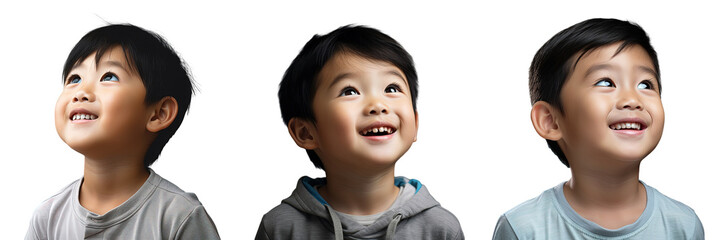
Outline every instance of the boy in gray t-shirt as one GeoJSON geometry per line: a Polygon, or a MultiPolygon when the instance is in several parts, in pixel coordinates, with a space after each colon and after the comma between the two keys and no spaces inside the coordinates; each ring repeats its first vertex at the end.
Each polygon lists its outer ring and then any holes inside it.
{"type": "Polygon", "coordinates": [[[57,102],[55,112],[55,123],[58,134],[65,143],[85,157],[84,176],[41,204],[33,216],[25,239],[219,239],[215,225],[195,195],[183,191],[147,168],[156,160],[164,146],[179,127],[189,106],[193,90],[193,83],[182,61],[170,46],[158,35],[133,25],[110,25],[90,31],[77,43],[70,53],[63,69],[63,90],[57,102]]]}
{"type": "Polygon", "coordinates": [[[508,211],[498,220],[493,239],[704,239],[702,224],[691,208],[664,195],[639,180],[640,162],[657,146],[663,130],[664,114],[660,96],[661,86],[657,55],[643,29],[634,23],[613,19],[588,19],[559,32],[541,47],[534,57],[529,74],[529,84],[532,103],[531,119],[537,133],[547,140],[548,145],[564,164],[571,168],[571,179],[508,211]]]}

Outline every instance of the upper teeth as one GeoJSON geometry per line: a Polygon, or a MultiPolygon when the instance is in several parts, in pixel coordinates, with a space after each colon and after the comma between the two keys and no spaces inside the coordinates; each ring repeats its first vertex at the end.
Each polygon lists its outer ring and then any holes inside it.
{"type": "Polygon", "coordinates": [[[640,130],[641,126],[641,124],[639,123],[618,123],[610,126],[613,130],[632,129],[636,130],[640,130]]]}
{"type": "Polygon", "coordinates": [[[364,135],[372,132],[375,133],[381,132],[385,132],[389,134],[393,133],[393,129],[389,127],[375,127],[377,128],[372,128],[368,129],[363,132],[364,135]]]}
{"type": "Polygon", "coordinates": [[[88,114],[76,114],[72,116],[72,120],[94,120],[98,117],[96,115],[88,114]]]}

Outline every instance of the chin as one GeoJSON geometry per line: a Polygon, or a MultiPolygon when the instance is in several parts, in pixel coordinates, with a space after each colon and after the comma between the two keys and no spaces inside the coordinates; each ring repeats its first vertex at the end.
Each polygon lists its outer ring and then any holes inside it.
{"type": "Polygon", "coordinates": [[[76,140],[75,142],[71,141],[66,141],[66,143],[70,148],[79,153],[85,155],[86,152],[92,148],[89,146],[88,145],[90,144],[86,144],[78,143],[76,140]]]}
{"type": "Polygon", "coordinates": [[[627,153],[618,154],[613,157],[618,160],[618,161],[632,163],[639,163],[651,152],[637,153],[633,153],[625,152],[627,153]]]}
{"type": "Polygon", "coordinates": [[[376,154],[378,155],[374,155],[363,157],[365,158],[367,163],[369,164],[378,165],[384,165],[382,166],[389,165],[394,165],[400,157],[400,156],[395,157],[397,156],[394,154],[376,154]]]}

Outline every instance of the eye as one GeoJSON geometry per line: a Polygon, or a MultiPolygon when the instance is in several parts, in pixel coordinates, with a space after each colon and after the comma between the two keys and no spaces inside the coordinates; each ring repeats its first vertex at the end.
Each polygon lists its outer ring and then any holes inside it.
{"type": "Polygon", "coordinates": [[[652,82],[648,80],[645,80],[638,84],[637,88],[640,89],[646,89],[653,90],[654,88],[652,82]]]}
{"type": "Polygon", "coordinates": [[[609,79],[608,78],[604,78],[595,83],[594,86],[607,87],[615,87],[614,83],[609,79]]]}
{"type": "Polygon", "coordinates": [[[101,79],[100,81],[102,82],[105,81],[112,81],[116,82],[120,80],[118,78],[115,74],[111,73],[106,73],[101,79]]]}
{"type": "Polygon", "coordinates": [[[69,77],[66,82],[66,85],[71,84],[75,84],[80,83],[82,79],[77,75],[73,75],[69,77]]]}
{"type": "Polygon", "coordinates": [[[385,92],[388,93],[397,93],[401,92],[400,87],[396,84],[391,84],[385,88],[385,92]]]}
{"type": "Polygon", "coordinates": [[[356,95],[360,95],[360,94],[355,88],[348,86],[350,87],[345,87],[341,92],[339,96],[347,96],[356,95]]]}

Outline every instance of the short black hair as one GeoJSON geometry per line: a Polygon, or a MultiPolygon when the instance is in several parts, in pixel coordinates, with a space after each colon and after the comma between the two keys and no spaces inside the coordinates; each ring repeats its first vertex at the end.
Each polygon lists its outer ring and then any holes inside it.
{"type": "MultiPolygon", "coordinates": [[[[336,53],[345,52],[356,54],[364,58],[388,62],[399,68],[406,76],[410,91],[414,112],[416,108],[416,102],[418,91],[417,73],[411,56],[396,40],[374,28],[363,26],[345,25],[325,35],[314,35],[305,45],[286,71],[280,84],[278,94],[283,121],[287,125],[292,118],[304,119],[315,123],[315,119],[312,104],[317,85],[317,75],[325,65],[336,53]]],[[[324,169],[323,163],[315,152],[311,150],[306,150],[309,157],[317,168],[324,169]]]]}
{"type": "MultiPolygon", "coordinates": [[[[629,46],[634,45],[641,46],[650,56],[657,74],[659,94],[661,90],[660,71],[656,52],[650,44],[650,40],[645,31],[636,23],[614,19],[593,18],[583,21],[563,30],[555,35],[538,50],[531,64],[529,71],[529,87],[532,105],[539,101],[544,101],[557,108],[563,113],[560,96],[561,90],[570,73],[580,59],[588,52],[603,46],[616,43],[622,43],[616,51],[616,55],[629,46]],[[575,59],[572,57],[579,53],[581,54],[575,59]]],[[[548,146],[558,157],[563,164],[569,167],[568,160],[556,141],[547,140],[548,146]]]]}
{"type": "Polygon", "coordinates": [[[111,24],[91,31],[81,38],[71,51],[65,63],[62,75],[64,80],[72,69],[95,52],[96,64],[109,49],[119,46],[123,49],[127,63],[131,69],[137,71],[146,89],[145,103],[149,104],[154,103],[167,96],[175,98],[178,103],[178,114],[169,127],[160,131],[149,147],[144,157],[144,164],[146,168],[156,161],[163,148],[180,126],[189,107],[195,87],[193,80],[184,62],[173,49],[160,35],[130,24],[111,24]]]}

